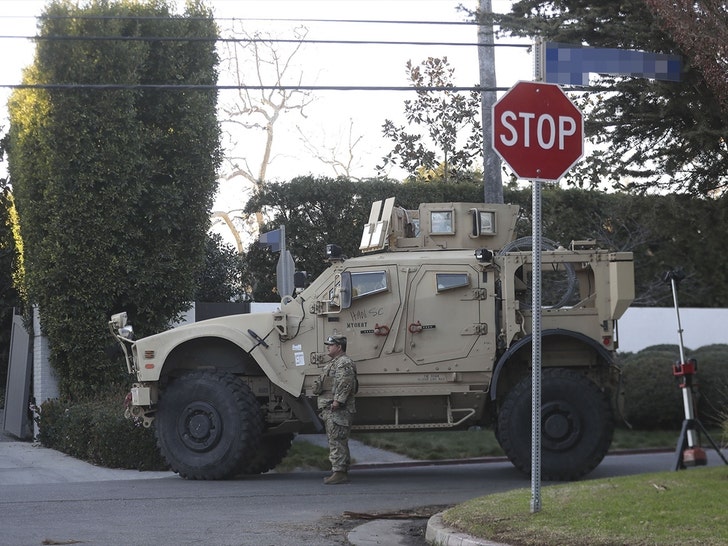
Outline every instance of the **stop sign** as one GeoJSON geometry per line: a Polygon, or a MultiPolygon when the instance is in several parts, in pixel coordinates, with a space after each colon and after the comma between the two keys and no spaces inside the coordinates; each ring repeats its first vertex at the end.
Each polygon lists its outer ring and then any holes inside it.
{"type": "Polygon", "coordinates": [[[493,148],[519,178],[549,181],[557,181],[583,156],[583,116],[558,85],[536,82],[520,81],[493,105],[493,127],[492,136],[493,148]]]}

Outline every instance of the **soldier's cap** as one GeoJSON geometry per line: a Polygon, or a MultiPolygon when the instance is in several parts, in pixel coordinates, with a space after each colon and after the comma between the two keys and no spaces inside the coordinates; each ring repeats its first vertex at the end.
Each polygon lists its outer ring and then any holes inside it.
{"type": "Polygon", "coordinates": [[[330,336],[325,340],[324,344],[327,345],[337,345],[341,346],[342,344],[346,343],[347,339],[345,336],[330,336]]]}

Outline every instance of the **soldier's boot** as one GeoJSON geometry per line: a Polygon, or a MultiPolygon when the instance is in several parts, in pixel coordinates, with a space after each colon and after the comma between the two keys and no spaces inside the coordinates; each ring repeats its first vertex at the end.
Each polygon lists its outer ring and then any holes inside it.
{"type": "Polygon", "coordinates": [[[324,484],[332,485],[339,484],[348,483],[349,481],[347,472],[339,471],[335,471],[332,475],[324,479],[324,484]]]}

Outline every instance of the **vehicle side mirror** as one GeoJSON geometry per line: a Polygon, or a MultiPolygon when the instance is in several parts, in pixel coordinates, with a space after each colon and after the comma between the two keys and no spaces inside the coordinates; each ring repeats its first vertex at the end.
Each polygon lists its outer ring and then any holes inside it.
{"type": "Polygon", "coordinates": [[[345,271],[340,274],[337,274],[337,283],[339,294],[339,300],[341,309],[347,309],[351,307],[352,297],[352,287],[351,272],[345,271]]]}

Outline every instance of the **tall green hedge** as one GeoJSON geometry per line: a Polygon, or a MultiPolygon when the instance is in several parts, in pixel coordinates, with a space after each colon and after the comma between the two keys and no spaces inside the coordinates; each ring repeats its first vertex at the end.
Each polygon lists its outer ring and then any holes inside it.
{"type": "Polygon", "coordinates": [[[14,272],[20,268],[19,255],[13,233],[13,218],[15,214],[15,207],[12,194],[9,188],[4,185],[0,190],[0,407],[4,406],[4,399],[8,367],[13,316],[16,310],[22,312],[22,302],[14,272]]]}
{"type": "Polygon", "coordinates": [[[24,83],[50,86],[46,88],[16,90],[10,99],[9,170],[17,204],[26,268],[25,280],[30,301],[40,306],[42,328],[50,342],[52,364],[59,375],[62,395],[73,398],[86,395],[123,380],[123,367],[105,355],[110,340],[105,325],[111,313],[126,309],[141,336],[160,330],[193,299],[199,269],[204,265],[206,236],[220,155],[215,89],[143,87],[138,86],[215,85],[217,76],[215,42],[218,32],[210,11],[200,2],[189,2],[184,16],[173,15],[168,1],[94,0],[81,7],[62,0],[50,1],[40,19],[34,64],[25,72],[24,83]],[[121,89],[84,87],[120,83],[121,89]],[[57,35],[81,39],[71,40],[51,39],[57,35]],[[184,38],[179,40],[158,40],[154,37],[184,38]],[[96,36],[113,38],[108,40],[87,39],[96,36]]]}

